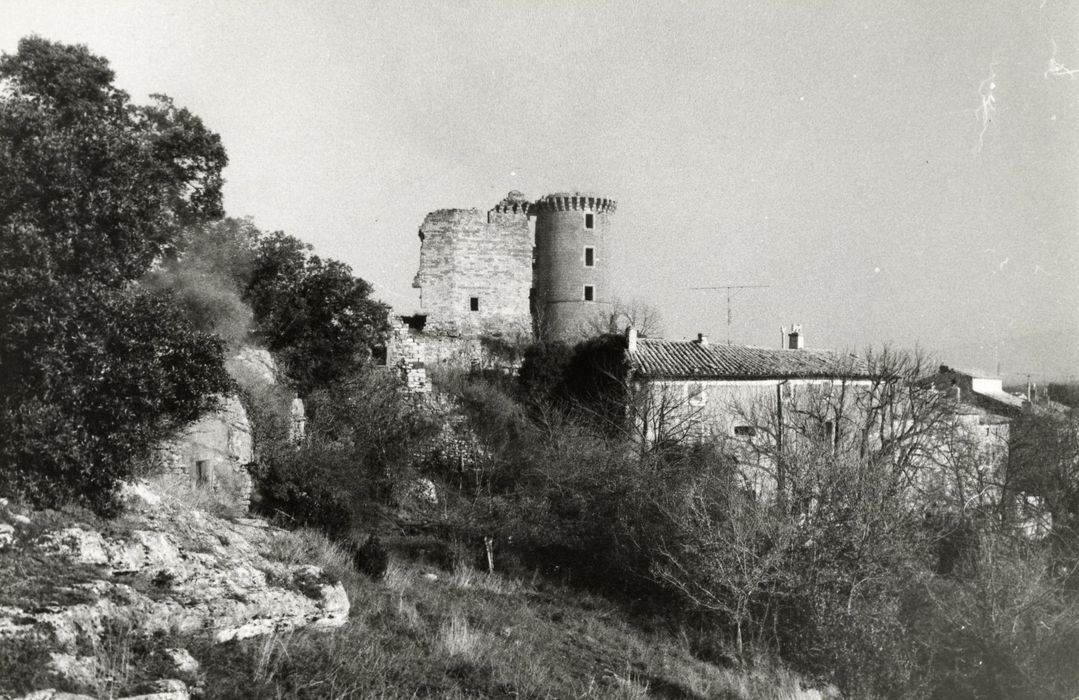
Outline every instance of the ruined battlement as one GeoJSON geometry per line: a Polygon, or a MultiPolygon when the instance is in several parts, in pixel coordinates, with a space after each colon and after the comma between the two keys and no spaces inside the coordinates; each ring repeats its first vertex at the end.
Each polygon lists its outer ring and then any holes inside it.
{"type": "Polygon", "coordinates": [[[531,339],[537,331],[541,337],[574,341],[590,333],[598,318],[608,316],[612,293],[609,267],[611,220],[618,204],[612,199],[587,192],[556,192],[531,202],[522,192],[513,190],[485,213],[478,209],[440,209],[427,214],[418,233],[421,241],[420,265],[412,286],[421,289],[419,315],[424,318],[422,335],[428,343],[475,341],[482,336],[514,340],[531,339]]]}
{"type": "Polygon", "coordinates": [[[507,196],[492,208],[489,213],[489,217],[496,214],[511,215],[528,216],[533,206],[521,192],[515,190],[508,193],[507,196]]]}
{"type": "Polygon", "coordinates": [[[487,213],[477,209],[441,209],[428,214],[418,232],[421,242],[420,265],[412,286],[421,289],[420,312],[426,316],[425,333],[435,336],[458,337],[476,337],[483,335],[510,337],[530,335],[529,291],[532,283],[532,238],[528,218],[529,203],[520,192],[512,192],[487,213]]]}
{"type": "Polygon", "coordinates": [[[591,211],[599,213],[615,213],[617,204],[615,200],[590,194],[576,192],[572,193],[562,192],[547,195],[536,201],[532,206],[532,213],[543,211],[591,211]]]}

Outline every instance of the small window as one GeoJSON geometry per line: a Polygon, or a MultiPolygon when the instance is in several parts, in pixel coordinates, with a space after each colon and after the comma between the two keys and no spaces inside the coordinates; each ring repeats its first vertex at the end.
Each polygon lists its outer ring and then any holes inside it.
{"type": "Polygon", "coordinates": [[[372,350],[372,355],[371,355],[373,363],[377,366],[386,366],[388,361],[388,350],[386,345],[376,345],[372,350]]]}
{"type": "Polygon", "coordinates": [[[584,263],[585,267],[594,267],[595,261],[595,248],[590,246],[584,248],[584,263]]]}
{"type": "Polygon", "coordinates": [[[196,486],[200,487],[208,485],[210,482],[210,464],[208,460],[197,460],[195,466],[196,486]]]}
{"type": "Polygon", "coordinates": [[[594,230],[594,213],[584,213],[584,228],[587,230],[594,230]]]}
{"type": "Polygon", "coordinates": [[[479,312],[479,297],[470,297],[470,311],[475,312],[479,312]]]}
{"type": "Polygon", "coordinates": [[[707,402],[707,392],[703,385],[699,383],[690,383],[687,387],[687,395],[689,406],[704,406],[707,402]]]}
{"type": "Polygon", "coordinates": [[[594,301],[594,285],[584,285],[584,301],[594,301]]]}
{"type": "Polygon", "coordinates": [[[755,429],[753,426],[743,425],[739,425],[734,427],[734,433],[736,436],[749,437],[755,436],[755,429]]]}

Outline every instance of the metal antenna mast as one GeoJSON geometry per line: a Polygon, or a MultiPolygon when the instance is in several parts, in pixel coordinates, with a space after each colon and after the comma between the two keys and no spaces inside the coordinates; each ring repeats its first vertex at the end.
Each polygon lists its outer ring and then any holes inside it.
{"type": "Polygon", "coordinates": [[[726,318],[727,338],[727,344],[731,345],[731,339],[730,335],[732,318],[731,304],[732,290],[736,290],[766,288],[771,285],[717,285],[719,286],[699,287],[694,287],[689,289],[694,290],[726,290],[726,306],[727,314],[726,318]]]}

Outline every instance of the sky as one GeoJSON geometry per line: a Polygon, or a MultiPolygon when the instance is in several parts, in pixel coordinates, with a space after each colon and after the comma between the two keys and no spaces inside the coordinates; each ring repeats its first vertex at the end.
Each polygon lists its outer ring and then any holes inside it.
{"type": "Polygon", "coordinates": [[[230,1],[79,2],[0,0],[0,51],[11,53],[26,34],[83,45],[110,60],[119,86],[143,103],[151,93],[167,93],[221,135],[229,155],[224,202],[230,216],[251,216],[262,230],[283,230],[313,244],[317,253],[344,261],[376,287],[376,295],[405,314],[417,308],[418,229],[428,211],[443,208],[490,208],[512,189],[534,198],[556,191],[588,191],[617,199],[612,262],[617,295],[657,306],[666,337],[727,337],[726,292],[693,287],[768,285],[733,294],[730,335],[734,343],[777,347],[782,325],[801,323],[809,347],[921,346],[954,365],[1049,377],[1079,374],[1079,4],[1054,0],[793,2],[494,2],[230,1]]]}

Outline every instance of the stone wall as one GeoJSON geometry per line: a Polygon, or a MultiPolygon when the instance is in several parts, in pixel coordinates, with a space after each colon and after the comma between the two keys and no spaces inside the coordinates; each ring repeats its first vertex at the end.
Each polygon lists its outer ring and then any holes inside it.
{"type": "MultiPolygon", "coordinates": [[[[170,440],[159,443],[150,461],[153,472],[180,486],[208,488],[221,500],[245,510],[249,507],[254,483],[246,467],[256,459],[249,418],[237,395],[222,396],[219,409],[188,425],[170,440]]],[[[276,384],[276,363],[266,349],[245,346],[225,363],[230,375],[242,389],[255,390],[276,384]]],[[[303,439],[306,425],[305,409],[302,400],[294,399],[289,407],[289,439],[297,442],[303,439]]]]}
{"type": "Polygon", "coordinates": [[[421,290],[421,313],[426,315],[425,335],[472,338],[481,335],[510,337],[531,335],[530,294],[532,283],[532,237],[528,222],[529,204],[519,192],[511,192],[506,198],[486,214],[476,209],[446,209],[428,213],[420,229],[421,248],[419,270],[412,285],[421,290]]]}
{"type": "Polygon", "coordinates": [[[182,486],[197,486],[210,489],[224,500],[246,509],[249,504],[253,483],[245,465],[253,461],[253,448],[250,424],[245,410],[236,396],[223,397],[220,409],[204,416],[181,431],[174,439],[161,443],[156,449],[153,462],[155,471],[182,486]]]}
{"type": "Polygon", "coordinates": [[[398,374],[404,385],[406,393],[427,393],[430,388],[426,370],[424,351],[416,336],[400,318],[391,314],[389,320],[391,331],[386,350],[386,366],[398,374]]]}

